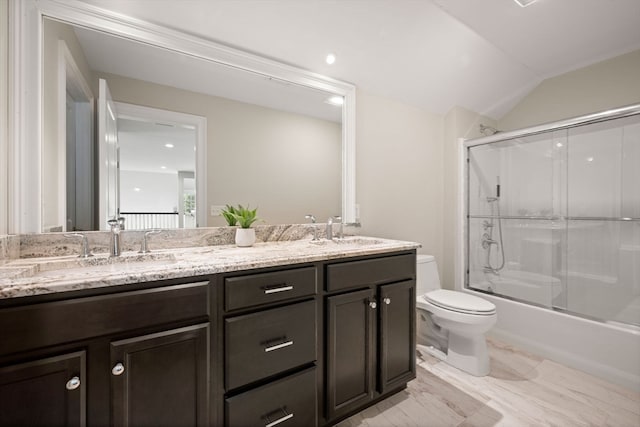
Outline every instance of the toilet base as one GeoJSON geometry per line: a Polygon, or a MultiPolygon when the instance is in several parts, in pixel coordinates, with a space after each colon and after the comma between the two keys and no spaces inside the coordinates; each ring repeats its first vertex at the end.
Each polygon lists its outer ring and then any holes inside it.
{"type": "Polygon", "coordinates": [[[433,346],[417,344],[417,349],[420,353],[432,356],[446,363],[472,375],[480,377],[488,375],[490,371],[490,362],[485,337],[483,336],[472,338],[449,333],[449,345],[446,353],[433,346]]]}
{"type": "Polygon", "coordinates": [[[485,376],[489,374],[490,370],[490,362],[485,337],[483,334],[471,337],[457,334],[449,330],[449,344],[446,359],[447,363],[474,376],[485,376]]]}
{"type": "Polygon", "coordinates": [[[421,353],[422,354],[431,356],[436,358],[442,361],[446,362],[447,357],[446,353],[443,352],[437,348],[433,346],[425,345],[421,344],[417,344],[417,351],[421,353]]]}

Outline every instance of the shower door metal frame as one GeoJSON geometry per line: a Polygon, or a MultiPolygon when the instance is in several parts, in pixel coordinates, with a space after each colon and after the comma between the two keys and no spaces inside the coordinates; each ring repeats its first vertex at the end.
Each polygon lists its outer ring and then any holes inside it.
{"type": "MultiPolygon", "coordinates": [[[[458,223],[462,232],[457,239],[459,249],[457,253],[458,258],[456,280],[456,287],[466,292],[484,292],[469,287],[470,263],[469,255],[470,247],[469,218],[470,220],[469,208],[470,204],[469,187],[470,182],[469,165],[470,160],[469,151],[473,147],[519,138],[573,128],[606,121],[628,117],[640,114],[640,104],[631,105],[547,123],[511,131],[501,132],[488,136],[471,139],[460,139],[460,150],[459,154],[460,174],[458,209],[458,223]]],[[[587,218],[552,215],[548,217],[540,217],[540,219],[559,220],[584,219],[587,218]]],[[[592,218],[587,219],[602,220],[639,221],[640,218],[592,218]]],[[[523,302],[535,306],[539,305],[535,303],[520,300],[499,294],[494,295],[501,298],[523,302]]],[[[540,306],[551,310],[565,311],[554,307],[540,306]]],[[[511,219],[523,219],[525,218],[506,216],[511,219]]],[[[583,317],[588,317],[572,312],[571,314],[583,317]]]]}

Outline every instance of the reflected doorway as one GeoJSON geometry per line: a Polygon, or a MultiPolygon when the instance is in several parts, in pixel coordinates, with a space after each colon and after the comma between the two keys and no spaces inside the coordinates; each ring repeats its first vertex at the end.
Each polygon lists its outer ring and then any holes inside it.
{"type": "Polygon", "coordinates": [[[119,182],[120,198],[120,216],[125,218],[125,228],[131,229],[174,228],[193,228],[199,225],[198,207],[205,209],[204,194],[200,194],[199,181],[205,179],[200,176],[197,160],[204,133],[205,119],[201,117],[121,103],[117,103],[118,119],[118,136],[120,152],[119,182]]]}

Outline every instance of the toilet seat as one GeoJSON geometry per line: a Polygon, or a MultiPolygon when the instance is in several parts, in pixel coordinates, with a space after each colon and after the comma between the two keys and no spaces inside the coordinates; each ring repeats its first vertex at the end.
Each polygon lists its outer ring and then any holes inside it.
{"type": "Polygon", "coordinates": [[[496,309],[495,305],[488,301],[478,297],[461,292],[441,289],[428,292],[422,296],[424,299],[435,306],[439,307],[446,310],[454,311],[460,313],[476,315],[492,315],[496,313],[496,309]]]}

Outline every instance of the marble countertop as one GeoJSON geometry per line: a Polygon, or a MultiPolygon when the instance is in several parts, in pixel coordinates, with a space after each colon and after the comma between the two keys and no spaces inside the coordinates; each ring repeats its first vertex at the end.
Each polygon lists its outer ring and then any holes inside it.
{"type": "Polygon", "coordinates": [[[109,258],[105,253],[82,260],[76,256],[67,256],[17,259],[0,266],[0,299],[20,297],[95,288],[125,285],[142,282],[171,279],[318,261],[415,249],[421,246],[417,243],[360,236],[353,236],[332,241],[322,240],[315,242],[308,240],[300,240],[260,243],[248,248],[240,248],[233,245],[224,245],[156,250],[147,254],[139,254],[135,252],[124,252],[119,258],[109,258]]]}

